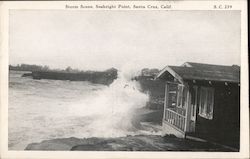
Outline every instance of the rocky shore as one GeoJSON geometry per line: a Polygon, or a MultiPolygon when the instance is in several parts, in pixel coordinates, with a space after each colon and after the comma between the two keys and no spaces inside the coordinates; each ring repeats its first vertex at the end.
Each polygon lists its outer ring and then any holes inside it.
{"type": "Polygon", "coordinates": [[[65,138],[49,140],[46,140],[39,143],[32,143],[27,146],[24,150],[33,150],[56,151],[213,151],[226,152],[232,150],[210,143],[206,142],[196,141],[185,139],[181,139],[170,136],[163,137],[156,135],[138,135],[136,136],[131,136],[115,138],[89,138],[81,139],[72,137],[70,138],[65,138]]]}

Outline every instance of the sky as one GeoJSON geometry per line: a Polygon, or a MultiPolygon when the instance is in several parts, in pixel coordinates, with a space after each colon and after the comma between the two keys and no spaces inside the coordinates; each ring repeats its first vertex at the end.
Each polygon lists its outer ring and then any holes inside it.
{"type": "Polygon", "coordinates": [[[93,11],[45,10],[12,10],[10,13],[9,33],[10,31],[9,48],[9,64],[14,65],[25,63],[28,64],[47,65],[51,68],[60,68],[64,69],[68,66],[84,70],[103,70],[114,67],[119,69],[125,65],[145,68],[145,67],[161,69],[167,65],[180,65],[186,62],[194,62],[225,65],[240,64],[240,11],[136,11],[132,10],[128,11],[93,11]]]}

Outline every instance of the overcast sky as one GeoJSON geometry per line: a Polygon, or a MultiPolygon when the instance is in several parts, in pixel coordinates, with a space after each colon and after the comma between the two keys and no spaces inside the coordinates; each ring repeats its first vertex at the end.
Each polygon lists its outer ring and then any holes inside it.
{"type": "Polygon", "coordinates": [[[240,64],[240,11],[67,11],[59,10],[55,11],[49,10],[40,11],[30,10],[12,10],[10,14],[10,64],[14,65],[23,63],[32,64],[47,65],[53,68],[64,68],[68,66],[81,69],[102,70],[112,67],[120,68],[127,63],[140,65],[141,67],[162,68],[167,65],[180,65],[186,61],[229,65],[236,64],[240,64]]]}

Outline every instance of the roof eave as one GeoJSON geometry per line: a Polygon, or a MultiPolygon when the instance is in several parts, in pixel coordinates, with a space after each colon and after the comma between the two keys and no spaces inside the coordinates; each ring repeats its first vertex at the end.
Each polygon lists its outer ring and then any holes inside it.
{"type": "Polygon", "coordinates": [[[162,75],[163,76],[164,73],[167,72],[168,72],[176,79],[181,83],[185,83],[184,82],[183,78],[179,75],[172,69],[168,66],[166,66],[166,67],[162,69],[158,75],[157,75],[155,79],[159,79],[162,75]]]}
{"type": "Polygon", "coordinates": [[[221,80],[207,79],[192,78],[183,78],[184,81],[189,80],[190,81],[194,80],[199,81],[206,81],[210,82],[208,81],[215,82],[219,82],[223,83],[227,82],[228,83],[238,84],[241,82],[239,81],[228,80],[224,79],[226,80],[221,80]]]}

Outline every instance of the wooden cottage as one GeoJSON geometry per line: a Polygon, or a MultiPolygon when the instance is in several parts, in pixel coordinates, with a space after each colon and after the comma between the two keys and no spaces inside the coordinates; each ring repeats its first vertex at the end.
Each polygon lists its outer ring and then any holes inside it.
{"type": "Polygon", "coordinates": [[[199,138],[229,146],[239,149],[240,121],[240,67],[235,65],[231,66],[226,66],[206,64],[186,62],[181,66],[167,66],[160,72],[156,78],[166,81],[165,92],[164,114],[163,117],[163,134],[172,134],[180,138],[192,137],[199,138]]]}

